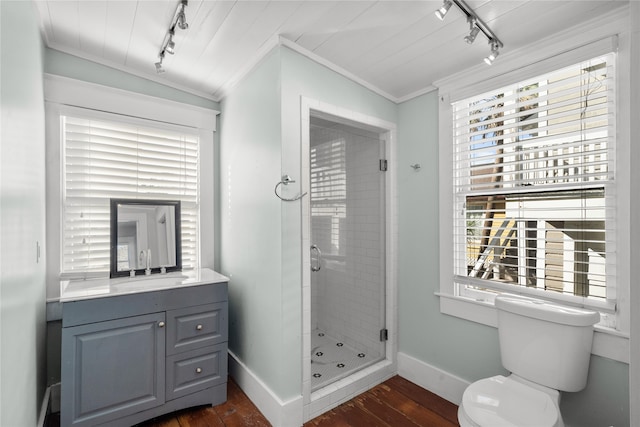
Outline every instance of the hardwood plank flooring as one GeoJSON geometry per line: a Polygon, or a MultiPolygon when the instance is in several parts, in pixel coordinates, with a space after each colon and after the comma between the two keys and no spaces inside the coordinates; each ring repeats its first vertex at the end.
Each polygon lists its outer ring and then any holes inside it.
{"type": "MultiPolygon", "coordinates": [[[[395,376],[383,383],[324,414],[304,424],[304,427],[409,427],[450,427],[459,426],[457,419],[457,406],[399,376],[395,376]]],[[[228,400],[223,404],[212,407],[200,407],[177,412],[145,422],[137,427],[265,427],[271,425],[235,383],[230,380],[228,384],[228,400]]]]}

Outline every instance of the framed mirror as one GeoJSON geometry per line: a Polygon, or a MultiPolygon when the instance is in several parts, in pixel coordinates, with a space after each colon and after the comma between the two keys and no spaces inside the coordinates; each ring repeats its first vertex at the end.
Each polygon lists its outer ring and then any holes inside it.
{"type": "Polygon", "coordinates": [[[160,273],[163,266],[167,272],[182,270],[181,247],[180,201],[158,200],[111,199],[110,212],[110,277],[116,277],[129,276],[132,269],[137,275],[144,274],[147,269],[152,273],[160,273]]]}

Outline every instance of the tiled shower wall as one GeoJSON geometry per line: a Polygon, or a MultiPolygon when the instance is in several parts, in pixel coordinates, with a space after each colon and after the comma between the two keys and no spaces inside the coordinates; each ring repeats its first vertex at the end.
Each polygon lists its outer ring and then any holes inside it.
{"type": "Polygon", "coordinates": [[[314,200],[312,196],[311,243],[320,246],[324,256],[321,271],[311,273],[311,329],[318,329],[351,346],[374,356],[384,356],[384,345],[380,341],[380,330],[384,324],[384,242],[384,176],[379,167],[379,161],[384,150],[377,134],[363,130],[318,120],[311,127],[311,147],[338,141],[344,141],[344,165],[346,181],[346,202],[336,202],[333,225],[330,217],[314,215],[314,200]]]}

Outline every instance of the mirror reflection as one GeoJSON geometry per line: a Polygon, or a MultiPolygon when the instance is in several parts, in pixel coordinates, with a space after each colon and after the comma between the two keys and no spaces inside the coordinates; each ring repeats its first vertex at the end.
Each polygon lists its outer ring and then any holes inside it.
{"type": "Polygon", "coordinates": [[[181,270],[180,239],[180,201],[175,201],[111,199],[111,277],[130,275],[132,270],[137,274],[148,274],[169,271],[181,270]]]}

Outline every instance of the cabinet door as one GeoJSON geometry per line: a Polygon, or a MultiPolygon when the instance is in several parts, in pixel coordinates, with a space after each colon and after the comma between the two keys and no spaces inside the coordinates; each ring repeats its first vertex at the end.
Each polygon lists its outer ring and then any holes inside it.
{"type": "Polygon", "coordinates": [[[163,312],[66,328],[62,332],[61,425],[83,426],[104,423],[134,413],[163,404],[165,400],[164,376],[165,372],[165,314],[163,312]]]}

